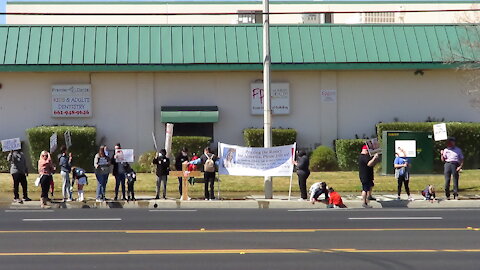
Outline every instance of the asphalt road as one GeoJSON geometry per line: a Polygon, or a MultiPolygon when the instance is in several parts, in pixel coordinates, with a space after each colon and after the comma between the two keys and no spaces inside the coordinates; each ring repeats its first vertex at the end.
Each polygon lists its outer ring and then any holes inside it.
{"type": "Polygon", "coordinates": [[[480,269],[480,209],[398,209],[336,210],[318,209],[310,210],[212,209],[184,210],[112,209],[108,210],[90,209],[57,209],[53,210],[1,210],[0,215],[0,269],[50,269],[62,267],[70,269],[282,269],[314,268],[347,269],[480,269]]]}

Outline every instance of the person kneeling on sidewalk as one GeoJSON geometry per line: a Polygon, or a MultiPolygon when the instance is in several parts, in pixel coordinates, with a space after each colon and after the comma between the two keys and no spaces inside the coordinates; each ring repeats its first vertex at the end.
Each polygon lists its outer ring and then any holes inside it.
{"type": "Polygon", "coordinates": [[[311,186],[309,190],[310,196],[310,202],[313,204],[318,201],[320,201],[318,199],[321,194],[325,194],[325,200],[327,201],[329,198],[329,193],[328,191],[326,182],[316,182],[311,186]]]}
{"type": "Polygon", "coordinates": [[[435,189],[433,185],[428,185],[421,193],[423,197],[424,195],[425,200],[427,200],[433,203],[436,200],[435,189]]]}
{"type": "Polygon", "coordinates": [[[327,206],[327,208],[347,208],[344,204],[342,199],[340,195],[331,187],[328,188],[329,196],[329,203],[327,206]]]}
{"type": "Polygon", "coordinates": [[[75,182],[75,180],[77,180],[78,194],[78,201],[81,202],[85,202],[84,194],[84,190],[83,189],[84,185],[88,185],[88,178],[85,173],[85,170],[81,168],[77,167],[73,167],[72,170],[72,181],[70,189],[70,193],[74,192],[73,191],[73,186],[75,182]]]}

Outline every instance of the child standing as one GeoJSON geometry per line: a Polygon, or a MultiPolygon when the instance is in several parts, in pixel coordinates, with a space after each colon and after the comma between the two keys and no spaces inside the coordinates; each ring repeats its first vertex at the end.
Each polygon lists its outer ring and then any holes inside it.
{"type": "Polygon", "coordinates": [[[136,200],[134,194],[134,186],[136,179],[136,174],[134,170],[129,166],[127,166],[126,169],[127,188],[127,201],[131,201],[130,200],[134,201],[136,200]]]}

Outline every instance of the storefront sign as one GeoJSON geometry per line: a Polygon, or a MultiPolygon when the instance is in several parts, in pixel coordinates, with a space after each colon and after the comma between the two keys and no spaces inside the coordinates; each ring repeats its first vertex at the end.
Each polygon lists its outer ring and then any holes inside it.
{"type": "Polygon", "coordinates": [[[91,85],[87,84],[83,85],[52,85],[52,117],[92,117],[91,98],[91,85]]]}
{"type": "MultiPolygon", "coordinates": [[[[271,83],[271,104],[272,114],[278,114],[276,115],[286,114],[290,113],[289,85],[290,83],[271,83]]],[[[250,88],[251,100],[251,113],[255,115],[259,115],[263,114],[264,106],[264,94],[263,83],[252,83],[250,88]]]]}
{"type": "Polygon", "coordinates": [[[21,143],[20,138],[15,138],[11,139],[1,140],[2,151],[5,152],[11,151],[13,150],[17,150],[21,149],[21,143]]]}
{"type": "Polygon", "coordinates": [[[336,103],[337,101],[337,91],[335,90],[321,90],[321,101],[324,103],[336,103]]]}
{"type": "Polygon", "coordinates": [[[229,175],[250,176],[291,176],[293,172],[293,162],[296,144],[283,146],[267,148],[255,147],[257,148],[244,147],[219,143],[219,155],[220,159],[219,168],[219,174],[229,175]]]}

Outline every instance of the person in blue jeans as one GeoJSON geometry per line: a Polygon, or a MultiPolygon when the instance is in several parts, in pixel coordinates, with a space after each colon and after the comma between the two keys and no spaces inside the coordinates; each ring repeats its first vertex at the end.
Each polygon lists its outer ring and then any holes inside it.
{"type": "MultiPolygon", "coordinates": [[[[126,174],[126,167],[130,165],[129,164],[125,162],[117,162],[119,159],[115,153],[111,160],[111,162],[113,166],[113,170],[112,174],[114,175],[116,181],[115,184],[115,195],[114,200],[118,200],[118,192],[120,187],[121,187],[122,193],[122,200],[126,200],[125,184],[126,174]]],[[[115,152],[116,154],[121,149],[121,145],[118,142],[115,146],[115,152]]]]}
{"type": "Polygon", "coordinates": [[[410,194],[409,184],[410,176],[410,162],[408,158],[406,157],[406,153],[403,149],[399,148],[400,149],[397,149],[399,154],[396,154],[396,157],[393,164],[395,169],[395,177],[397,180],[398,185],[397,188],[397,200],[400,200],[400,196],[402,187],[403,184],[405,186],[405,190],[407,194],[408,198],[408,200],[413,201],[413,199],[410,194]]]}
{"type": "Polygon", "coordinates": [[[108,180],[108,176],[110,172],[110,158],[106,155],[104,150],[105,148],[104,146],[100,146],[98,153],[94,156],[94,162],[95,174],[97,179],[96,200],[98,202],[104,202],[106,198],[105,197],[105,187],[108,180]]]}

